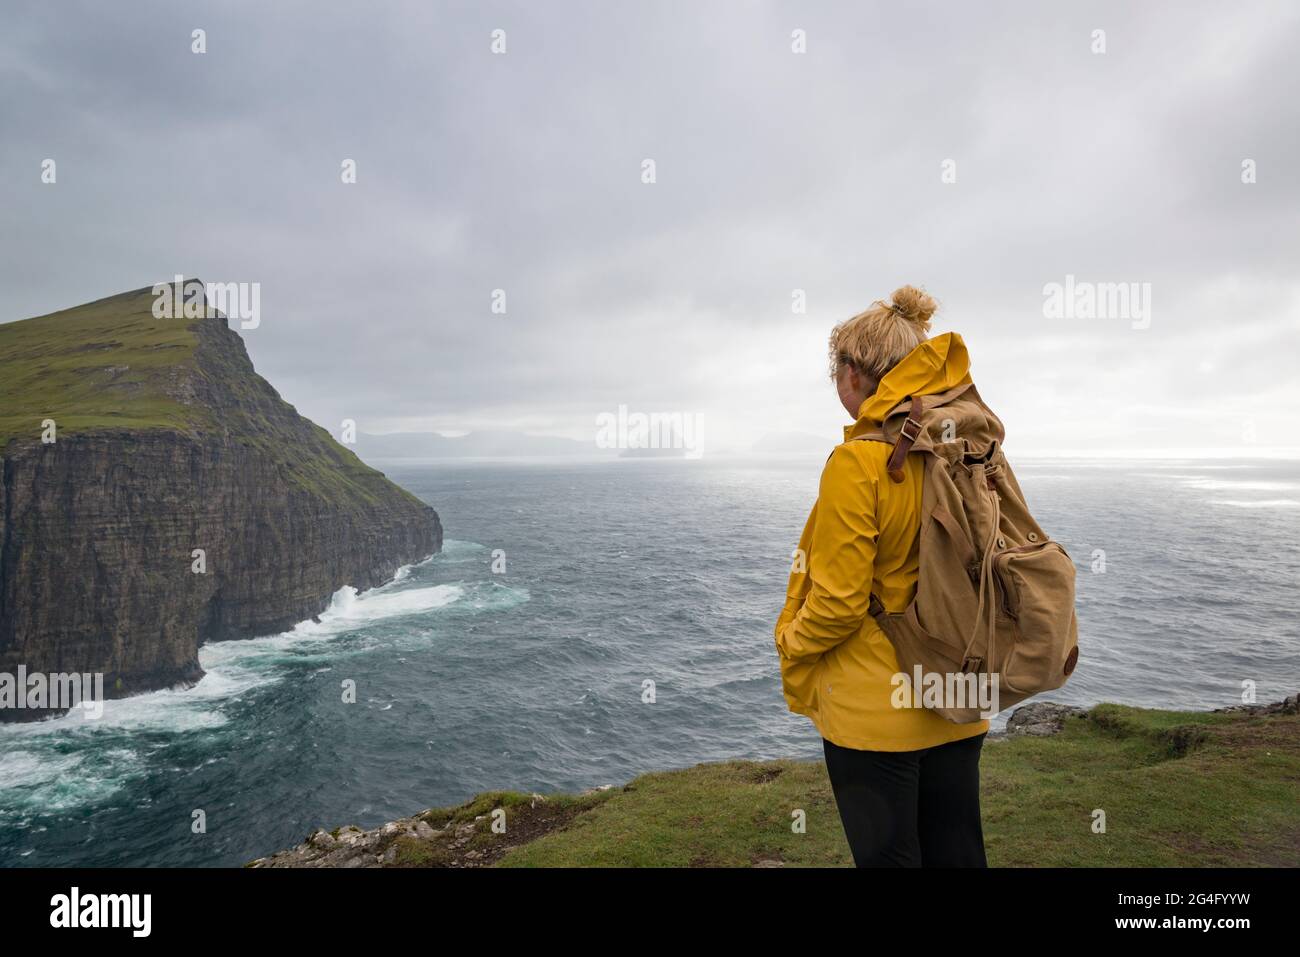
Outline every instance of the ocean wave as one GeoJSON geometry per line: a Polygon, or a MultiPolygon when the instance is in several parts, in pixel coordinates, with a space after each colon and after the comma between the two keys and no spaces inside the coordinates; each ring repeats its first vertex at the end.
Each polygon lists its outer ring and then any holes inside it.
{"type": "MultiPolygon", "coordinates": [[[[159,731],[173,734],[221,728],[228,722],[219,705],[241,697],[256,688],[278,682],[282,677],[275,666],[298,657],[294,651],[379,621],[428,613],[455,603],[465,592],[464,585],[452,584],[399,588],[393,586],[407,580],[411,572],[429,561],[404,566],[408,573],[382,587],[360,593],[349,585],[336,591],[328,608],[314,620],[301,622],[286,632],[257,638],[208,643],[199,649],[199,661],[206,674],[193,686],[161,689],[103,702],[103,713],[97,719],[76,708],[61,716],[37,722],[0,726],[0,750],[12,753],[24,741],[40,737],[59,737],[80,731],[159,731]]],[[[18,769],[0,766],[0,780],[5,780],[18,769]]]]}
{"type": "Polygon", "coordinates": [[[484,562],[486,557],[491,550],[488,546],[476,542],[451,539],[444,539],[442,549],[425,561],[441,565],[468,562],[484,562]]]}
{"type": "Polygon", "coordinates": [[[0,793],[27,788],[54,780],[75,770],[83,763],[83,757],[73,754],[41,754],[30,751],[11,751],[0,756],[0,793]]]}
{"type": "Polygon", "coordinates": [[[388,584],[398,583],[408,578],[413,571],[430,563],[438,555],[435,553],[430,555],[421,561],[401,566],[395,571],[394,576],[388,584]]]}
{"type": "Polygon", "coordinates": [[[484,553],[488,551],[487,546],[474,542],[450,539],[444,539],[441,550],[417,562],[402,566],[396,570],[393,577],[384,587],[407,580],[411,574],[434,563],[445,564],[466,561],[479,561],[484,553]]]}
{"type": "Polygon", "coordinates": [[[369,628],[408,619],[415,623],[462,604],[469,614],[508,608],[529,600],[529,591],[490,581],[424,584],[418,580],[426,559],[384,586],[361,593],[348,585],[335,593],[328,608],[313,620],[302,622],[286,632],[257,638],[209,643],[198,650],[205,676],[192,687],[164,689],[104,702],[100,718],[90,718],[79,709],[45,721],[0,726],[0,821],[20,829],[32,815],[66,811],[108,800],[146,769],[146,756],[132,746],[140,733],[170,737],[198,732],[219,733],[230,721],[225,706],[259,688],[279,683],[291,673],[287,667],[318,656],[330,658],[356,653],[331,640],[354,632],[366,636],[362,653],[411,641],[428,642],[429,628],[401,628],[368,633],[369,628]]]}
{"type": "Polygon", "coordinates": [[[80,708],[74,708],[64,715],[35,722],[0,726],[0,749],[22,746],[23,742],[40,737],[59,738],[84,732],[129,732],[159,730],[167,732],[185,732],[218,728],[226,724],[226,718],[212,706],[216,702],[240,695],[259,685],[272,683],[273,677],[250,672],[238,673],[210,672],[194,686],[162,689],[104,701],[101,716],[93,717],[80,708]]]}
{"type": "Polygon", "coordinates": [[[88,748],[78,753],[53,750],[50,742],[37,739],[27,750],[10,751],[0,756],[0,820],[9,828],[20,829],[26,827],[30,817],[67,811],[110,798],[131,781],[144,773],[143,761],[135,749],[123,747],[88,748]]]}
{"type": "Polygon", "coordinates": [[[506,585],[495,581],[474,582],[466,587],[466,592],[459,605],[474,611],[498,611],[516,607],[531,600],[531,592],[526,588],[506,585]]]}
{"type": "Polygon", "coordinates": [[[335,633],[342,627],[352,627],[359,623],[426,612],[451,604],[463,596],[464,590],[461,584],[441,584],[425,587],[393,590],[383,587],[360,593],[355,587],[345,586],[335,593],[328,608],[315,620],[300,623],[289,634],[294,635],[320,632],[335,633]]]}

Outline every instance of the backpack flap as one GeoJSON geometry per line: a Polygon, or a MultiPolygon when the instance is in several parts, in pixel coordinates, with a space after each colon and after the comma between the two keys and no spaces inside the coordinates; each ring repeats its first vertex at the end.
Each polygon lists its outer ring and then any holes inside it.
{"type": "MultiPolygon", "coordinates": [[[[918,671],[926,685],[964,683],[973,691],[977,682],[997,688],[997,710],[1005,709],[1031,696],[1064,685],[1078,658],[1073,561],[1035,522],[1000,446],[1005,433],[1001,422],[984,403],[971,383],[942,394],[909,398],[888,413],[879,433],[856,437],[894,444],[887,469],[893,482],[903,481],[903,461],[911,452],[925,455],[917,592],[907,608],[889,613],[873,594],[871,615],[894,646],[900,668],[911,683],[918,671]]],[[[956,724],[974,722],[984,716],[968,694],[924,705],[956,724]]]]}

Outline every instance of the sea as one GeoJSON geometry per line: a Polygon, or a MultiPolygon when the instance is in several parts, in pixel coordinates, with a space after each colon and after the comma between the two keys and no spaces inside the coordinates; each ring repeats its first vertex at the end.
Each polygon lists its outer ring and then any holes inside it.
{"type": "MultiPolygon", "coordinates": [[[[206,676],[196,686],[108,702],[98,720],[75,714],[34,724],[0,726],[0,866],[236,866],[303,841],[312,830],[354,823],[366,827],[499,788],[549,794],[623,783],[641,773],[734,758],[821,757],[821,740],[808,719],[786,711],[772,636],[795,546],[815,493],[824,456],[775,460],[463,461],[376,463],[393,479],[438,509],[447,535],[443,552],[399,571],[391,582],[361,594],[343,588],[322,615],[283,634],[207,645],[199,653],[206,676]]],[[[1269,702],[1300,691],[1300,630],[1296,610],[1300,560],[1300,462],[1280,460],[1168,460],[1033,459],[1015,463],[1017,475],[1040,524],[1066,547],[1077,563],[1080,661],[1068,685],[1043,700],[1201,710],[1241,703],[1244,693],[1269,702]]]]}

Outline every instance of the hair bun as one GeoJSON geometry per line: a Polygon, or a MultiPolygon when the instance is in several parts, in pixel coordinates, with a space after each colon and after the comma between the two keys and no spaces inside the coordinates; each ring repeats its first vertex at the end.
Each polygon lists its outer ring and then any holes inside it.
{"type": "Polygon", "coordinates": [[[896,314],[919,327],[924,331],[929,331],[931,317],[938,308],[937,302],[929,295],[922,290],[910,285],[898,289],[892,294],[890,307],[896,314]]]}

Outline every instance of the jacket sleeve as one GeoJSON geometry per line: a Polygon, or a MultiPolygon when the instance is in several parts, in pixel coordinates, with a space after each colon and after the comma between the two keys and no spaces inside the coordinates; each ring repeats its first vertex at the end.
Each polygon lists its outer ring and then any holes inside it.
{"type": "Polygon", "coordinates": [[[878,535],[876,477],[864,468],[858,455],[846,445],[839,446],[831,455],[821,477],[815,524],[811,538],[808,567],[810,586],[801,608],[777,635],[778,649],[789,660],[815,659],[857,633],[868,613],[878,535]]]}

